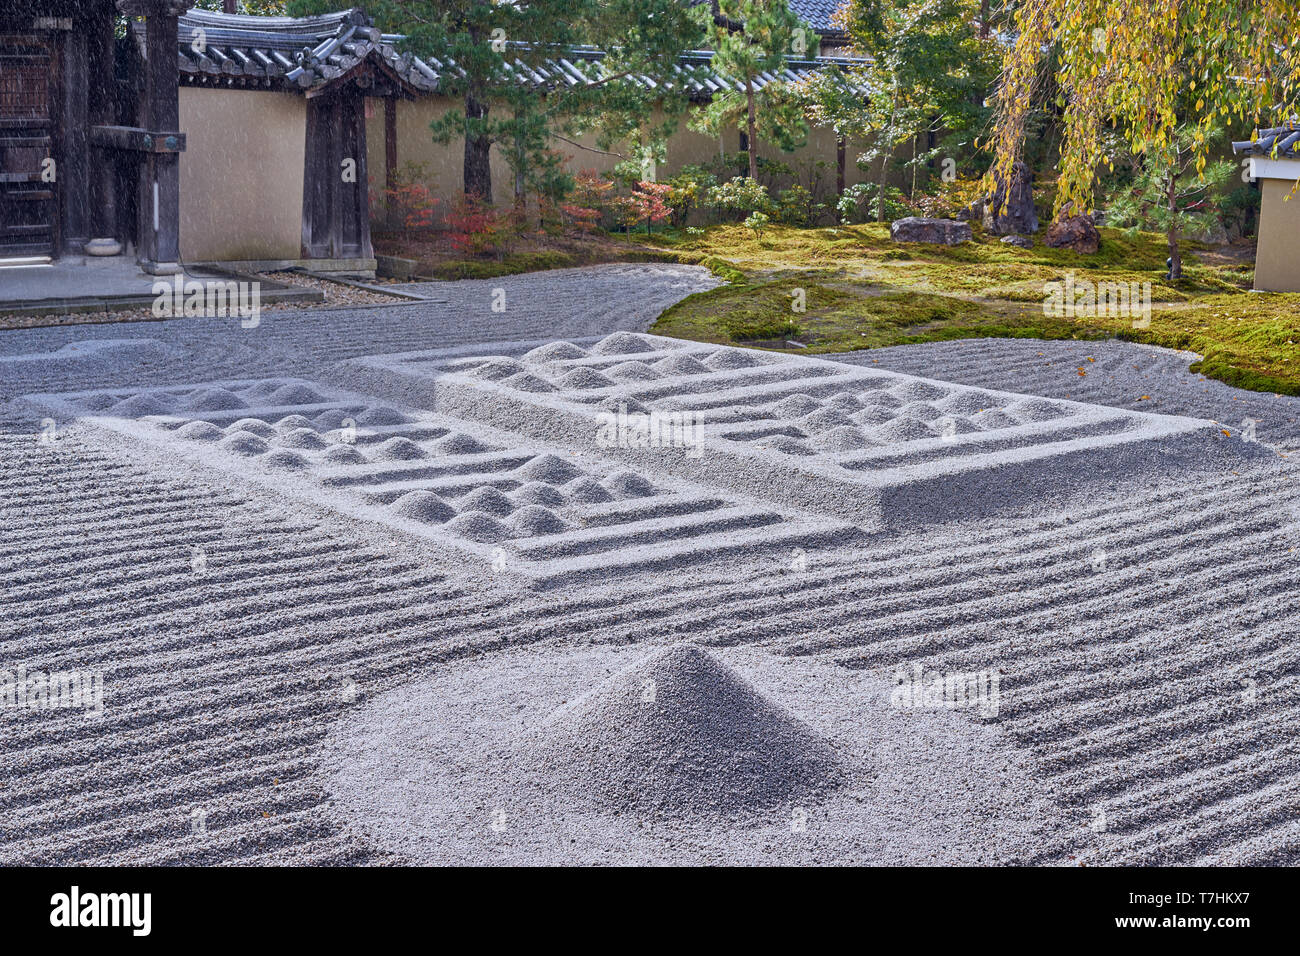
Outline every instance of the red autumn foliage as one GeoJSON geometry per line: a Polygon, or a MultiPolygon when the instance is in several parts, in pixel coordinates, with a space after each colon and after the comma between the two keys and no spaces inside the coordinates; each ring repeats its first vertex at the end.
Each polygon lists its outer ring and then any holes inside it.
{"type": "Polygon", "coordinates": [[[514,211],[498,210],[474,196],[467,196],[460,199],[447,214],[447,223],[450,233],[450,243],[456,251],[478,255],[494,254],[499,256],[503,255],[509,243],[519,232],[519,220],[514,211]]]}
{"type": "Polygon", "coordinates": [[[616,197],[612,202],[616,219],[629,233],[632,226],[645,223],[648,233],[652,224],[666,221],[672,213],[665,201],[672,187],[667,184],[643,181],[636,185],[628,196],[616,197]]]}
{"type": "Polygon", "coordinates": [[[434,191],[428,183],[429,176],[426,167],[422,164],[408,163],[394,175],[393,181],[387,184],[383,192],[390,223],[412,231],[433,228],[437,207],[443,201],[435,196],[434,191]]]}

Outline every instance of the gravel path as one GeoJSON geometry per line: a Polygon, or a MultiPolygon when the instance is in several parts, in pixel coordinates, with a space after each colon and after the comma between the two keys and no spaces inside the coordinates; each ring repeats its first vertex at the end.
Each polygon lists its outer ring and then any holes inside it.
{"type": "MultiPolygon", "coordinates": [[[[73,426],[40,441],[27,413],[12,409],[0,441],[0,666],[103,671],[106,706],[98,718],[76,710],[0,713],[0,863],[375,863],[420,858],[422,852],[379,837],[348,803],[327,749],[358,740],[384,702],[449,703],[420,696],[420,680],[455,682],[456,669],[493,660],[624,648],[621,657],[684,640],[789,659],[803,693],[771,677],[769,692],[806,722],[862,715],[817,707],[845,680],[891,683],[901,674],[998,672],[1001,701],[996,719],[957,729],[970,715],[944,713],[937,739],[984,743],[943,751],[955,794],[927,786],[925,800],[979,814],[978,787],[1014,771],[1032,779],[1037,818],[1000,845],[998,827],[983,828],[965,859],[1065,864],[1300,863],[1296,781],[1300,763],[1300,604],[1293,593],[1300,559],[1300,469],[1292,464],[1195,476],[1170,474],[1065,507],[874,537],[868,546],[811,548],[791,561],[752,557],[681,573],[531,592],[471,569],[449,552],[322,511],[290,510],[270,491],[156,470],[73,426]]],[[[147,326],[36,330],[0,334],[0,389],[5,399],[31,391],[320,373],[342,357],[510,338],[576,337],[647,327],[666,302],[713,283],[701,270],[667,266],[615,266],[445,286],[448,302],[300,315],[245,332],[234,322],[191,320],[147,326]],[[20,358],[90,339],[102,344],[62,358],[20,358]],[[507,313],[490,312],[491,289],[506,289],[507,313]],[[150,345],[113,345],[149,327],[150,345]]],[[[1123,406],[1188,415],[1240,405],[1267,422],[1286,417],[1275,400],[1178,375],[1170,353],[1155,353],[1142,381],[1118,370],[1144,352],[1117,343],[954,343],[866,353],[885,367],[989,387],[1122,405],[1130,384],[1163,403],[1123,406]],[[1090,355],[1109,372],[1080,378],[1073,363],[1090,355]]],[[[882,787],[877,833],[892,839],[917,815],[901,790],[882,787]]],[[[703,846],[719,860],[756,859],[726,842],[703,846]]],[[[906,754],[897,736],[877,735],[877,755],[906,754]]],[[[871,848],[860,859],[917,859],[871,848]]],[[[826,842],[813,859],[847,857],[826,842]]],[[[485,815],[482,839],[500,841],[485,815]]],[[[933,859],[951,860],[949,836],[933,859]]],[[[902,757],[887,768],[901,781],[902,757]]]]}
{"type": "Polygon", "coordinates": [[[421,284],[425,293],[440,298],[404,305],[371,308],[283,312],[264,315],[258,328],[243,329],[238,319],[203,319],[14,330],[0,334],[0,429],[32,428],[29,417],[5,408],[14,397],[25,393],[127,385],[167,384],[288,375],[312,377],[339,360],[356,356],[484,342],[601,335],[620,330],[645,331],[663,310],[684,296],[716,286],[718,281],[700,266],[614,264],[482,280],[421,284]],[[110,363],[39,359],[75,343],[93,343],[149,340],[139,358],[124,354],[110,363]]]}

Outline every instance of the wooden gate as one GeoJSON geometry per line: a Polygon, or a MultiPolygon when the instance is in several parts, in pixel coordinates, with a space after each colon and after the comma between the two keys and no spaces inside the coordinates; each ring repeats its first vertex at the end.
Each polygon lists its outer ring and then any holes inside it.
{"type": "Polygon", "coordinates": [[[302,234],[302,254],[305,258],[368,259],[374,257],[370,234],[364,100],[359,90],[350,87],[309,98],[307,109],[302,234]]]}
{"type": "Polygon", "coordinates": [[[10,34],[0,32],[0,257],[52,255],[57,243],[57,189],[55,183],[59,171],[54,164],[57,146],[57,63],[56,46],[47,34],[10,34]]]}

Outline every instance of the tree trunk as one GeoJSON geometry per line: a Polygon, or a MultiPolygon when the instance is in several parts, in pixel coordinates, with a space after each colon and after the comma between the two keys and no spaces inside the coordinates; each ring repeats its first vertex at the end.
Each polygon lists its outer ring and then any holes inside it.
{"type": "Polygon", "coordinates": [[[524,149],[520,148],[515,151],[514,194],[514,202],[516,209],[522,216],[526,203],[526,188],[525,169],[526,159],[524,149]]]}
{"type": "Polygon", "coordinates": [[[1176,172],[1171,171],[1168,182],[1167,190],[1168,234],[1168,242],[1170,263],[1169,276],[1171,280],[1182,279],[1181,258],[1178,241],[1177,196],[1176,184],[1178,176],[1176,172]]]}
{"type": "Polygon", "coordinates": [[[980,26],[979,35],[981,39],[988,39],[990,34],[989,21],[989,0],[981,0],[980,26]]]}
{"type": "Polygon", "coordinates": [[[909,192],[909,200],[914,201],[916,189],[917,173],[917,157],[918,151],[917,146],[919,138],[919,133],[913,135],[912,164],[912,171],[911,182],[909,192]]]}
{"type": "MultiPolygon", "coordinates": [[[[879,223],[886,222],[885,193],[887,184],[888,164],[892,150],[891,145],[883,130],[880,135],[881,160],[880,177],[878,187],[877,214],[879,223]]],[[[894,130],[894,119],[898,104],[898,95],[897,79],[895,75],[895,87],[889,117],[885,129],[890,131],[894,130]]]]}
{"type": "Polygon", "coordinates": [[[749,176],[753,180],[757,181],[756,130],[756,121],[754,91],[751,80],[747,78],[746,83],[747,113],[747,124],[749,176]]]}
{"type": "Polygon", "coordinates": [[[493,198],[490,163],[491,139],[483,134],[470,134],[470,120],[486,120],[490,108],[485,99],[479,98],[477,89],[469,88],[465,95],[466,135],[465,139],[463,173],[463,189],[466,197],[477,197],[480,201],[491,204],[493,198]]]}
{"type": "Polygon", "coordinates": [[[882,143],[882,152],[878,185],[877,212],[877,222],[882,223],[886,222],[885,194],[887,183],[889,152],[882,143]]]}
{"type": "Polygon", "coordinates": [[[841,134],[837,139],[837,159],[836,188],[837,204],[836,209],[837,221],[841,223],[845,222],[846,218],[843,213],[839,211],[838,200],[844,196],[846,181],[846,138],[841,134]]]}

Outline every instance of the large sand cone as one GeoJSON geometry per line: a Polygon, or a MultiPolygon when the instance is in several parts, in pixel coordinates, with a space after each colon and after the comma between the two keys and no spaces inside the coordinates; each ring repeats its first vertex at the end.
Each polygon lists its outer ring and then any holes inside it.
{"type": "Polygon", "coordinates": [[[800,721],[756,691],[744,679],[695,645],[681,644],[640,661],[553,712],[522,741],[515,767],[534,780],[546,780],[548,788],[563,788],[565,799],[609,812],[642,812],[674,816],[742,813],[800,801],[812,801],[841,781],[844,772],[833,748],[800,721]]]}

